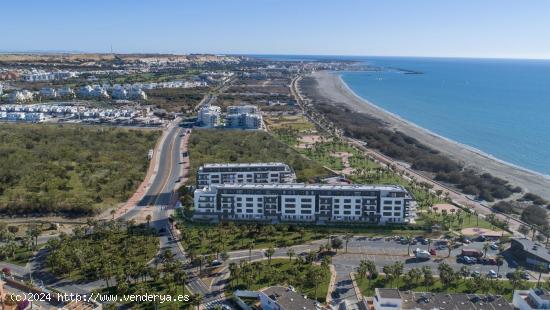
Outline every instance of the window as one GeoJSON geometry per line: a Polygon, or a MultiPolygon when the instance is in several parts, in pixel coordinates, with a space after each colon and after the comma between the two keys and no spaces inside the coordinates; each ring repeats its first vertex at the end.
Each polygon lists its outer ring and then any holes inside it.
{"type": "Polygon", "coordinates": [[[253,213],[253,209],[246,209],[246,213],[253,213]]]}
{"type": "Polygon", "coordinates": [[[397,217],[401,216],[401,213],[399,212],[394,212],[394,216],[398,216],[397,217]]]}
{"type": "Polygon", "coordinates": [[[345,215],[349,215],[352,213],[349,211],[343,211],[343,214],[345,215]]]}
{"type": "Polygon", "coordinates": [[[339,211],[338,210],[334,210],[333,213],[333,214],[338,215],[339,213],[339,211]]]}
{"type": "Polygon", "coordinates": [[[252,202],[253,200],[253,198],[251,197],[247,197],[246,200],[248,202],[252,202]]]}
{"type": "Polygon", "coordinates": [[[344,199],[344,203],[351,203],[351,199],[344,199]]]}
{"type": "Polygon", "coordinates": [[[356,216],[357,215],[361,215],[361,211],[355,211],[356,216]]]}
{"type": "Polygon", "coordinates": [[[242,201],[242,197],[237,197],[236,200],[238,201],[242,201]]]}
{"type": "Polygon", "coordinates": [[[393,214],[390,212],[383,212],[383,216],[390,216],[393,214]]]}

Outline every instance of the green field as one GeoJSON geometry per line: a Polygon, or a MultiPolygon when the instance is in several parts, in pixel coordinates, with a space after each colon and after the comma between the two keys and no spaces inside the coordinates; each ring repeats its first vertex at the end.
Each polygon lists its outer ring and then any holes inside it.
{"type": "Polygon", "coordinates": [[[102,209],[127,200],[143,179],[148,166],[147,153],[154,145],[161,131],[63,125],[26,124],[0,124],[0,215],[59,214],[74,216],[89,216],[97,213],[102,209]]]}
{"type": "Polygon", "coordinates": [[[294,169],[297,175],[299,181],[314,181],[316,177],[322,177],[331,174],[318,163],[304,157],[294,150],[267,133],[260,131],[218,130],[199,129],[194,131],[189,142],[189,149],[191,165],[190,170],[190,182],[194,184],[196,172],[198,167],[206,163],[223,163],[232,162],[236,163],[265,162],[284,162],[294,169]]]}

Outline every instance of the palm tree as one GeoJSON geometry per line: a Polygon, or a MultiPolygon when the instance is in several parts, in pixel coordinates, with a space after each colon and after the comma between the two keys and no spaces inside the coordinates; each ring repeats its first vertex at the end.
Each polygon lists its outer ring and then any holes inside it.
{"type": "Polygon", "coordinates": [[[192,304],[195,305],[197,310],[199,310],[199,307],[202,302],[202,301],[204,297],[202,294],[199,294],[195,295],[192,301],[192,304]]]}
{"type": "Polygon", "coordinates": [[[371,279],[373,278],[378,274],[377,270],[376,265],[373,261],[369,260],[367,260],[366,263],[366,267],[368,271],[370,280],[371,279]]]}
{"type": "Polygon", "coordinates": [[[487,252],[490,247],[490,244],[486,242],[483,246],[484,256],[485,257],[487,256],[487,252]]]}
{"type": "Polygon", "coordinates": [[[360,278],[364,278],[367,275],[368,271],[367,261],[363,259],[360,262],[358,269],[358,273],[360,277],[360,278]]]}
{"type": "Polygon", "coordinates": [[[503,256],[501,255],[497,255],[496,259],[497,267],[497,275],[500,274],[500,268],[504,261],[503,256]]]}
{"type": "Polygon", "coordinates": [[[412,241],[412,239],[410,235],[406,235],[408,236],[405,236],[405,240],[407,241],[408,248],[407,246],[407,256],[411,255],[410,254],[410,250],[412,241]]]}
{"type": "Polygon", "coordinates": [[[265,254],[268,258],[268,264],[271,265],[271,258],[275,252],[275,249],[273,247],[269,247],[266,251],[265,254]]]}
{"type": "Polygon", "coordinates": [[[287,251],[287,254],[289,258],[289,261],[292,262],[292,258],[295,254],[295,251],[291,248],[290,247],[287,251]]]}
{"type": "Polygon", "coordinates": [[[251,259],[252,251],[254,247],[254,243],[253,241],[248,244],[249,256],[249,261],[251,261],[251,259]]]}
{"type": "Polygon", "coordinates": [[[345,245],[345,253],[349,252],[348,251],[348,244],[351,239],[353,236],[351,234],[347,233],[344,235],[345,245]]]}
{"type": "Polygon", "coordinates": [[[447,258],[450,257],[452,249],[453,249],[456,243],[453,239],[450,239],[448,242],[447,246],[448,250],[448,253],[447,258]]]}

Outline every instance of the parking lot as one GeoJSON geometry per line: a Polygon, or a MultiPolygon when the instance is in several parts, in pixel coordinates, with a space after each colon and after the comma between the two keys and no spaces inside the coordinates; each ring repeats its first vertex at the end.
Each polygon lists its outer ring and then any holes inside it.
{"type": "MultiPolygon", "coordinates": [[[[409,245],[390,238],[379,238],[357,237],[350,240],[348,244],[348,253],[343,253],[334,257],[333,262],[337,270],[349,270],[357,267],[362,259],[373,261],[381,272],[384,265],[392,264],[399,261],[404,263],[405,271],[415,268],[420,268],[424,266],[430,266],[436,274],[438,266],[443,262],[447,263],[454,269],[458,271],[463,266],[467,266],[471,272],[477,271],[486,276],[491,269],[497,271],[498,267],[495,265],[475,263],[477,264],[465,264],[457,262],[457,256],[461,255],[463,249],[475,249],[483,253],[483,246],[486,242],[473,242],[454,248],[449,255],[448,247],[441,242],[439,244],[437,240],[432,240],[430,245],[426,242],[409,245]],[[427,260],[416,259],[413,252],[417,249],[424,250],[434,249],[436,255],[427,260]]],[[[508,272],[513,271],[517,264],[506,252],[503,253],[504,261],[500,268],[500,274],[504,276],[508,272]]],[[[487,257],[496,257],[499,252],[491,248],[487,250],[487,257]]]]}

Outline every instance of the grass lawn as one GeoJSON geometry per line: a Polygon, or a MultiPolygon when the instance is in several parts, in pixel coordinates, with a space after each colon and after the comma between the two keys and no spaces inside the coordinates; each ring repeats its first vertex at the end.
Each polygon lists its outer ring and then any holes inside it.
{"type": "Polygon", "coordinates": [[[297,175],[299,181],[314,181],[315,178],[330,175],[330,173],[318,163],[304,157],[294,150],[267,133],[261,131],[215,130],[199,129],[193,131],[189,143],[189,149],[191,165],[190,170],[190,182],[194,183],[196,172],[198,167],[206,163],[223,163],[232,162],[236,163],[265,162],[284,162],[294,169],[297,175]]]}
{"type": "Polygon", "coordinates": [[[15,265],[25,266],[28,262],[31,257],[32,257],[33,253],[32,251],[26,248],[20,247],[19,246],[13,257],[8,257],[2,260],[8,263],[17,264],[15,265]]]}
{"type": "MultiPolygon", "coordinates": [[[[374,288],[398,288],[401,290],[410,290],[420,292],[437,292],[460,293],[494,294],[502,295],[507,299],[511,301],[513,294],[512,284],[506,280],[501,280],[477,279],[459,280],[456,285],[445,288],[440,281],[436,277],[433,284],[426,287],[422,283],[422,279],[418,284],[407,281],[402,277],[392,283],[387,283],[382,275],[376,279],[370,280],[366,278],[361,279],[356,274],[356,282],[361,291],[364,296],[374,296],[374,288]],[[484,282],[479,287],[468,282],[477,282],[477,284],[484,282]]],[[[517,289],[526,289],[530,287],[534,287],[536,283],[524,281],[520,283],[517,289]]]]}
{"type": "Polygon", "coordinates": [[[462,213],[463,221],[461,225],[456,215],[454,216],[448,215],[446,216],[442,215],[433,213],[421,212],[416,220],[418,224],[424,224],[429,225],[437,223],[441,223],[446,222],[452,230],[459,232],[464,228],[469,228],[476,227],[489,229],[497,231],[501,231],[501,229],[493,225],[487,221],[483,219],[472,214],[462,213]]]}
{"type": "Polygon", "coordinates": [[[299,149],[301,153],[310,158],[319,162],[324,165],[336,170],[340,170],[344,167],[341,159],[335,156],[336,153],[341,152],[348,153],[352,155],[349,159],[350,168],[361,169],[370,169],[379,168],[380,166],[374,162],[366,158],[360,151],[346,143],[339,141],[331,141],[333,142],[316,143],[313,147],[304,149],[299,149]]]}
{"type": "Polygon", "coordinates": [[[325,301],[330,280],[330,270],[317,265],[308,264],[294,259],[291,261],[287,259],[272,259],[271,264],[266,260],[252,263],[243,267],[238,278],[232,276],[230,283],[231,290],[240,289],[257,290],[266,287],[280,285],[285,286],[292,285],[299,293],[304,294],[311,298],[315,297],[318,301],[323,302],[325,301]],[[311,275],[313,271],[321,274],[319,282],[314,280],[311,275]]]}

